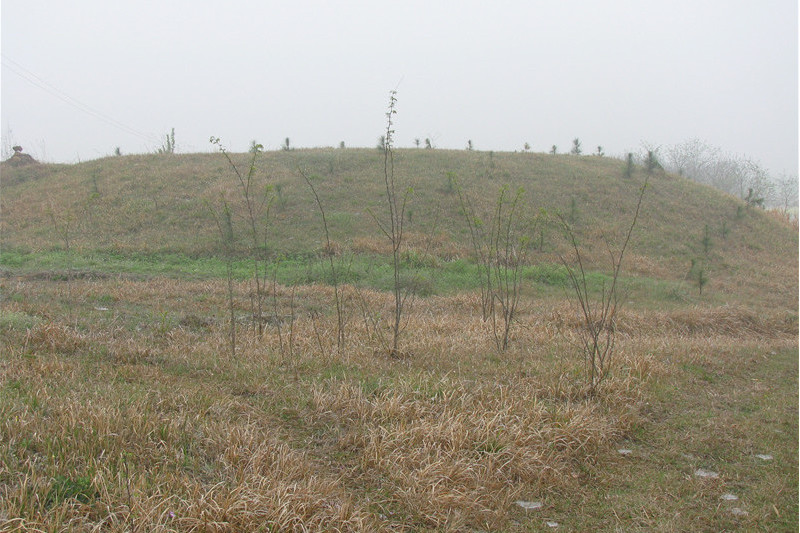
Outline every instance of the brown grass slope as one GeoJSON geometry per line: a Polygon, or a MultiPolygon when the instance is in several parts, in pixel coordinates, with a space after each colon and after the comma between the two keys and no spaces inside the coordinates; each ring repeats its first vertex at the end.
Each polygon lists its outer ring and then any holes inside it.
{"type": "MultiPolygon", "coordinates": [[[[0,194],[2,247],[40,250],[61,246],[50,213],[70,228],[75,249],[127,252],[177,252],[195,255],[215,254],[219,250],[217,231],[207,203],[228,199],[241,214],[235,177],[221,154],[141,155],[106,158],[73,165],[41,165],[17,168],[3,166],[0,194]]],[[[556,263],[569,250],[553,215],[560,213],[572,222],[593,268],[608,268],[606,240],[618,244],[630,219],[646,172],[639,168],[631,179],[624,179],[624,162],[607,157],[405,149],[395,151],[395,174],[402,187],[414,187],[406,210],[411,243],[433,236],[434,252],[445,259],[469,254],[469,237],[453,181],[453,177],[488,219],[500,187],[525,188],[527,215],[546,211],[551,221],[530,237],[541,250],[531,260],[556,263]]],[[[796,306],[798,241],[796,228],[758,209],[750,209],[737,199],[679,177],[659,172],[652,176],[628,257],[627,270],[654,278],[686,280],[693,260],[703,266],[712,286],[719,291],[768,298],[772,305],[796,306]]],[[[274,186],[270,249],[293,254],[317,253],[323,240],[319,215],[311,193],[300,176],[301,170],[312,177],[325,205],[333,239],[342,246],[364,251],[381,250],[385,245],[372,215],[384,214],[383,155],[375,149],[310,149],[263,153],[257,161],[256,180],[274,186]]],[[[248,154],[233,154],[234,161],[246,169],[248,154]]]]}

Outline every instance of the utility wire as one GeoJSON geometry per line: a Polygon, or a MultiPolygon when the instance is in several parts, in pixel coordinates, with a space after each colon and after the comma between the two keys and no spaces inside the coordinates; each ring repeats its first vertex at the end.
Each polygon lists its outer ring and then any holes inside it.
{"type": "Polygon", "coordinates": [[[5,53],[0,53],[2,57],[2,64],[12,72],[30,84],[59,99],[71,106],[124,132],[138,137],[149,142],[158,142],[157,138],[137,130],[81,102],[65,93],[32,72],[19,63],[10,58],[5,53]]]}

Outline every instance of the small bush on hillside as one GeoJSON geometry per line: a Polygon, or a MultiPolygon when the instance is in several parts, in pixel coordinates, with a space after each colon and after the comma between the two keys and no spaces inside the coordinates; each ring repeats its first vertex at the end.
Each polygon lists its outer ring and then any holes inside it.
{"type": "Polygon", "coordinates": [[[629,179],[632,177],[634,169],[634,164],[633,153],[628,153],[626,160],[626,165],[624,173],[624,178],[629,179]]]}
{"type": "Polygon", "coordinates": [[[709,226],[706,224],[704,228],[704,232],[701,241],[703,248],[703,252],[707,255],[711,249],[712,243],[709,226]]]}
{"type": "Polygon", "coordinates": [[[648,173],[652,173],[658,170],[663,170],[663,168],[659,161],[655,150],[649,150],[646,157],[645,162],[645,167],[648,173]]]}
{"type": "Polygon", "coordinates": [[[157,151],[158,154],[174,154],[176,149],[175,138],[175,130],[176,129],[172,128],[170,133],[165,136],[165,140],[161,147],[157,151]]]}
{"type": "Polygon", "coordinates": [[[573,143],[572,148],[570,153],[573,155],[580,155],[582,154],[582,150],[581,143],[579,139],[580,138],[575,138],[574,140],[573,138],[573,143]]]}
{"type": "Polygon", "coordinates": [[[444,189],[446,193],[451,194],[455,192],[456,188],[457,176],[455,172],[451,171],[447,171],[445,175],[446,180],[445,185],[445,189],[444,189]]]}
{"type": "Polygon", "coordinates": [[[757,207],[764,208],[764,198],[756,193],[755,193],[753,188],[749,188],[747,196],[745,198],[745,202],[748,208],[753,207],[757,207]]]}

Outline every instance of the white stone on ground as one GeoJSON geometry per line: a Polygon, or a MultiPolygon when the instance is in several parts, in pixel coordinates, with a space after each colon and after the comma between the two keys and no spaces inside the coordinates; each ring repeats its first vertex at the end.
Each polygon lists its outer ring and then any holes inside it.
{"type": "Polygon", "coordinates": [[[733,501],[738,500],[738,496],[735,495],[730,493],[726,493],[721,496],[721,499],[728,501],[733,501]]]}
{"type": "Polygon", "coordinates": [[[756,457],[760,459],[765,461],[769,461],[773,459],[773,457],[772,455],[764,454],[757,454],[756,457]]]}
{"type": "Polygon", "coordinates": [[[524,501],[520,500],[515,502],[519,506],[526,510],[526,511],[531,510],[536,510],[541,509],[543,505],[542,502],[536,502],[524,501]]]}
{"type": "Polygon", "coordinates": [[[695,476],[703,478],[710,478],[714,479],[719,477],[719,473],[702,469],[697,469],[694,474],[695,476]]]}

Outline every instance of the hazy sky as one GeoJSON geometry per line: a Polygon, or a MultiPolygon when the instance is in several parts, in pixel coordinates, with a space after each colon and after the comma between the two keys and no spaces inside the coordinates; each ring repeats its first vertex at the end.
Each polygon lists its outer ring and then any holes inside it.
{"type": "Polygon", "coordinates": [[[294,146],[373,146],[383,131],[390,90],[397,89],[396,146],[412,146],[415,138],[431,138],[436,147],[462,149],[470,138],[478,150],[520,150],[527,141],[534,151],[569,150],[573,138],[580,138],[586,153],[600,145],[611,155],[698,138],[731,153],[751,156],[774,173],[798,173],[798,10],[796,0],[547,1],[252,1],[69,1],[1,0],[2,132],[35,156],[51,161],[72,162],[110,155],[117,146],[125,153],[153,151],[173,126],[179,152],[210,151],[209,136],[218,136],[233,151],[245,151],[252,138],[275,150],[288,136],[294,146]]]}

